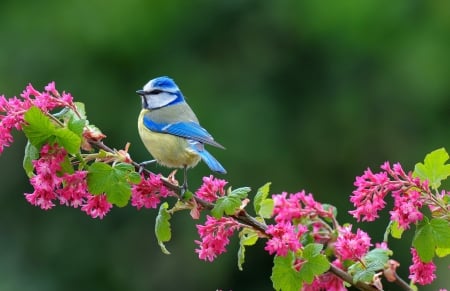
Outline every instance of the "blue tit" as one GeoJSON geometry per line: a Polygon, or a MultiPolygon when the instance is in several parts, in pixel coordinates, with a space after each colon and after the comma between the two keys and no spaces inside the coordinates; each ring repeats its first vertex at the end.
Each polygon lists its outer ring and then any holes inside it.
{"type": "Polygon", "coordinates": [[[200,160],[204,161],[212,171],[223,174],[227,173],[222,165],[206,150],[204,145],[207,144],[224,149],[224,147],[215,141],[211,135],[200,125],[196,116],[188,104],[187,104],[183,95],[173,80],[169,77],[163,76],[151,80],[140,90],[135,92],[142,97],[142,108],[138,120],[138,128],[140,136],[145,146],[155,160],[142,163],[145,164],[155,161],[162,165],[172,168],[184,168],[184,181],[181,189],[183,194],[187,189],[187,169],[196,166],[200,160]]]}

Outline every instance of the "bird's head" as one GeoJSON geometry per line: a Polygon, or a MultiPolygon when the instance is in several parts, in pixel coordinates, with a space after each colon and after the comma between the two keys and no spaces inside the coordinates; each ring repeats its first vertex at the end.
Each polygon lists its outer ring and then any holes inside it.
{"type": "Polygon", "coordinates": [[[150,109],[156,109],[184,101],[184,97],[178,87],[172,79],[166,76],[162,76],[151,80],[144,86],[142,90],[137,90],[136,93],[141,96],[142,100],[142,104],[143,108],[150,109]]]}

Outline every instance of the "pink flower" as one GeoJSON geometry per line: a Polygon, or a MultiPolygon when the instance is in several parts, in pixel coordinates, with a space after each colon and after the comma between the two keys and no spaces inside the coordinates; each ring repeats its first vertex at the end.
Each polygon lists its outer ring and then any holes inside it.
{"type": "Polygon", "coordinates": [[[391,187],[388,183],[389,179],[386,172],[382,172],[374,174],[370,169],[367,169],[362,176],[356,177],[356,181],[354,183],[357,189],[353,191],[350,200],[357,209],[349,212],[351,214],[359,221],[362,219],[364,221],[372,221],[379,217],[378,212],[384,208],[386,204],[384,198],[391,189],[391,187]]]}
{"type": "Polygon", "coordinates": [[[224,188],[227,183],[227,181],[220,179],[214,177],[214,176],[210,175],[209,177],[203,177],[203,183],[200,187],[195,193],[198,197],[208,202],[213,202],[218,199],[219,196],[224,196],[225,192],[224,188]]]}
{"type": "Polygon", "coordinates": [[[401,190],[393,192],[394,202],[394,207],[393,211],[390,211],[392,221],[397,221],[399,225],[402,229],[409,229],[410,223],[415,223],[423,219],[423,214],[419,211],[423,204],[423,202],[418,191],[414,190],[404,191],[401,190]]]}
{"type": "MultiPolygon", "coordinates": [[[[403,196],[405,192],[412,188],[417,188],[417,193],[425,192],[429,192],[428,181],[421,182],[419,178],[414,178],[410,171],[407,175],[398,162],[391,167],[390,162],[386,162],[380,167],[383,171],[375,174],[368,168],[362,176],[357,177],[354,184],[357,188],[352,193],[350,200],[356,209],[348,212],[359,221],[373,221],[379,217],[378,212],[384,208],[386,204],[384,200],[387,194],[391,192],[394,198],[403,196]]],[[[417,213],[405,210],[415,216],[403,221],[408,225],[407,221],[412,221],[418,219],[417,213]]],[[[396,209],[393,211],[399,211],[398,216],[406,216],[402,213],[405,209],[396,209]]],[[[412,208],[417,208],[417,204],[412,208]]]]}
{"type": "Polygon", "coordinates": [[[272,195],[274,202],[274,208],[273,213],[276,222],[286,222],[298,219],[304,218],[327,217],[332,217],[332,211],[325,211],[321,203],[316,202],[311,194],[306,195],[304,190],[297,193],[288,195],[285,191],[281,194],[272,195]]]}
{"type": "Polygon", "coordinates": [[[44,87],[45,91],[47,91],[47,92],[52,94],[54,96],[59,96],[59,92],[56,89],[55,82],[53,81],[48,84],[48,85],[44,87]]]}
{"type": "Polygon", "coordinates": [[[233,219],[228,217],[223,217],[219,219],[209,216],[207,218],[205,225],[197,225],[197,229],[201,239],[201,241],[196,240],[195,243],[199,245],[199,249],[196,249],[195,252],[198,253],[200,259],[205,260],[209,260],[211,263],[217,256],[226,251],[226,247],[229,243],[229,237],[233,235],[234,231],[240,228],[240,224],[233,219]]]}
{"type": "Polygon", "coordinates": [[[87,202],[82,206],[81,210],[85,212],[93,218],[97,218],[103,219],[104,216],[109,212],[112,207],[112,204],[107,201],[107,199],[106,195],[102,194],[100,195],[91,195],[87,197],[87,202]]]}
{"type": "Polygon", "coordinates": [[[57,190],[59,200],[61,205],[71,206],[75,208],[82,206],[86,198],[93,195],[89,193],[87,183],[86,181],[87,171],[77,171],[72,174],[65,173],[62,178],[64,182],[64,187],[57,190]]]}
{"type": "Polygon", "coordinates": [[[45,88],[45,92],[39,92],[30,84],[27,85],[25,89],[21,94],[22,100],[15,97],[7,99],[2,95],[0,98],[0,154],[3,152],[4,148],[10,146],[13,141],[13,138],[11,134],[12,129],[15,128],[20,131],[24,123],[24,115],[30,107],[35,106],[45,112],[55,109],[57,107],[66,107],[75,108],[72,96],[68,93],[64,92],[62,98],[59,94],[55,87],[55,82],[50,82],[45,88]]]}
{"type": "Polygon", "coordinates": [[[56,144],[54,145],[45,144],[41,149],[40,154],[40,159],[32,161],[36,174],[29,179],[31,184],[34,188],[34,192],[30,194],[25,193],[26,200],[34,206],[38,206],[45,210],[52,208],[55,205],[53,201],[56,197],[55,190],[59,188],[63,180],[56,174],[61,170],[61,162],[65,159],[67,152],[56,144]]]}
{"type": "Polygon", "coordinates": [[[418,284],[423,285],[431,284],[436,277],[435,272],[436,268],[435,264],[431,261],[427,263],[422,262],[419,257],[415,248],[411,248],[412,258],[413,264],[409,268],[410,274],[408,278],[412,280],[413,282],[418,284]]]}
{"type": "Polygon", "coordinates": [[[266,231],[271,237],[266,243],[265,250],[267,250],[271,255],[275,253],[278,256],[286,256],[290,250],[291,251],[295,252],[301,248],[300,238],[307,230],[306,226],[300,224],[296,226],[292,225],[291,222],[281,222],[274,225],[269,225],[266,231]]]}
{"type": "Polygon", "coordinates": [[[2,95],[0,98],[0,154],[3,152],[4,148],[10,146],[13,141],[13,137],[11,133],[12,129],[15,128],[18,130],[21,130],[24,123],[24,113],[31,107],[31,103],[27,100],[23,101],[20,100],[15,97],[13,98],[7,99],[2,95]]]}
{"type": "Polygon", "coordinates": [[[367,233],[359,229],[358,228],[356,234],[351,232],[352,224],[344,227],[340,227],[338,230],[339,235],[336,241],[335,246],[336,253],[342,261],[347,259],[354,260],[359,260],[368,252],[369,248],[372,244],[370,242],[370,238],[367,233]]]}
{"type": "Polygon", "coordinates": [[[149,208],[156,208],[160,202],[160,199],[175,194],[165,186],[161,180],[160,175],[154,175],[152,172],[146,180],[143,175],[139,184],[134,184],[132,187],[131,205],[137,207],[137,209],[141,209],[142,207],[149,208]]]}

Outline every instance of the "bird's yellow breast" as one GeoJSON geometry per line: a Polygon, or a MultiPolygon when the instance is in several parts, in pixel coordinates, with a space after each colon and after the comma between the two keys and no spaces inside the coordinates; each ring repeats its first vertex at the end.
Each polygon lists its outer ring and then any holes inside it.
{"type": "Polygon", "coordinates": [[[162,165],[173,168],[194,167],[200,160],[200,156],[190,148],[188,142],[183,138],[168,134],[153,132],[146,128],[143,122],[144,115],[148,111],[144,109],[141,112],[138,119],[138,128],[139,134],[145,146],[156,161],[162,165]]]}

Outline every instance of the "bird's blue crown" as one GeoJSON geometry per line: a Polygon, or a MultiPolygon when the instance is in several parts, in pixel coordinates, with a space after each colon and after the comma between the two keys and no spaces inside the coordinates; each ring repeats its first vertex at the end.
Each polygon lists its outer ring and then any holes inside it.
{"type": "Polygon", "coordinates": [[[149,81],[144,87],[144,90],[149,89],[159,89],[164,91],[173,92],[173,93],[180,90],[179,89],[175,82],[170,78],[166,76],[161,76],[163,77],[158,77],[149,81]]]}

